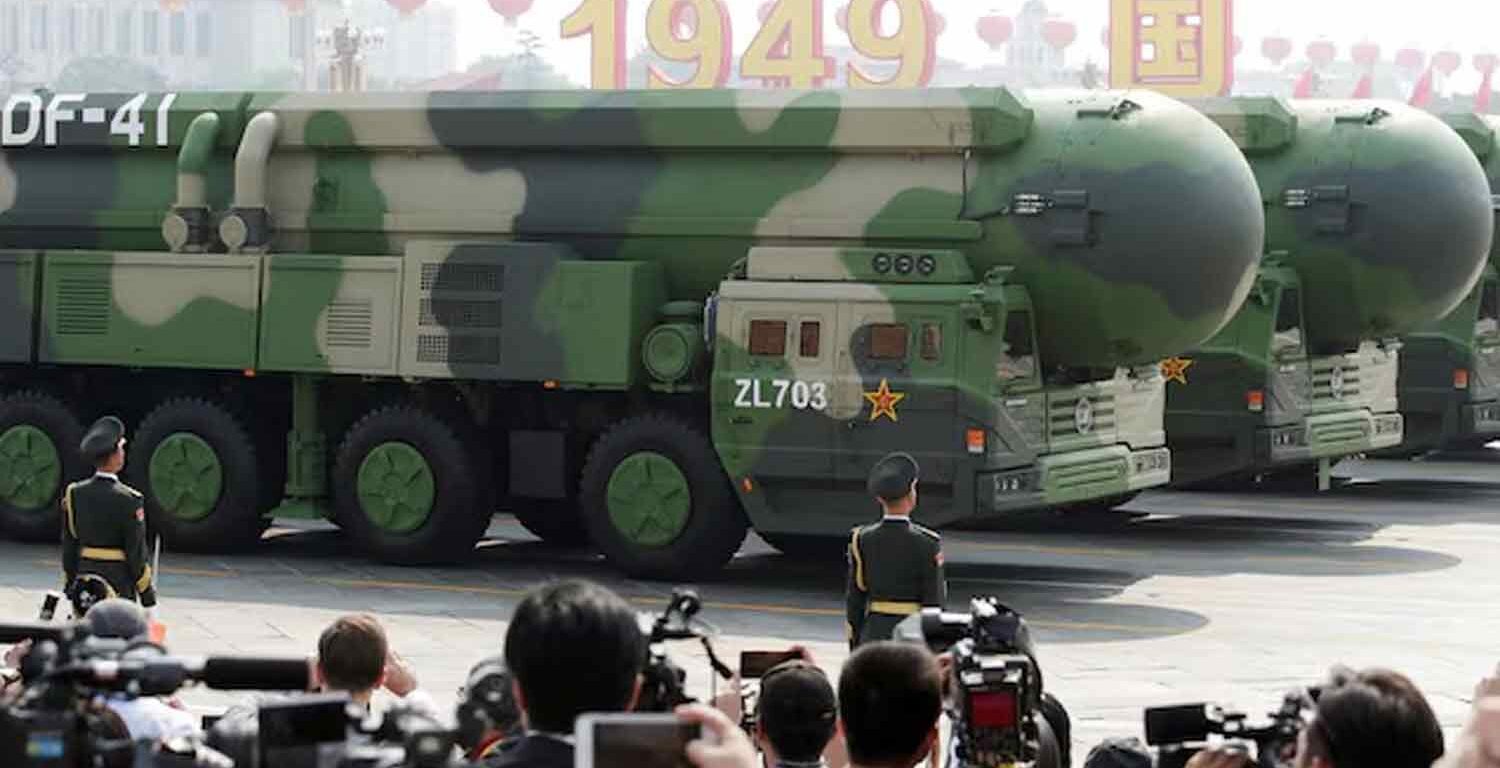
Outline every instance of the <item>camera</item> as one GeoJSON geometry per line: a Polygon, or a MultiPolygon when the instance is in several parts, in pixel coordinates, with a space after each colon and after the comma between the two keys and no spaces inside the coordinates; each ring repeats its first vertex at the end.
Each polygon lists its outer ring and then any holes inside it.
{"type": "Polygon", "coordinates": [[[950,652],[952,659],[952,676],[948,699],[949,717],[954,721],[952,755],[958,764],[972,768],[999,766],[1035,766],[1039,768],[1059,768],[1066,765],[1068,732],[1066,714],[1059,703],[1043,694],[1043,679],[1028,628],[1021,616],[994,597],[976,597],[971,601],[969,614],[949,613],[931,607],[903,621],[896,629],[897,639],[922,642],[936,653],[950,652]]]}
{"type": "Polygon", "coordinates": [[[643,712],[669,712],[678,706],[696,701],[685,693],[686,672],[666,656],[663,643],[670,641],[697,640],[702,643],[713,671],[724,680],[732,680],[733,672],[716,655],[710,639],[718,633],[714,628],[696,617],[702,606],[701,600],[695,592],[680,588],[673,591],[672,596],[662,613],[654,617],[642,617],[643,632],[647,640],[647,658],[643,673],[643,682],[637,710],[643,712]]]}
{"type": "Polygon", "coordinates": [[[20,665],[22,691],[0,710],[0,765],[30,768],[70,768],[86,766],[196,766],[219,768],[230,765],[225,757],[191,740],[176,740],[166,743],[133,742],[119,717],[108,706],[109,697],[167,696],[194,682],[219,690],[306,688],[308,673],[305,661],[227,657],[189,658],[168,656],[164,648],[145,640],[130,641],[92,637],[86,623],[0,625],[0,643],[11,644],[29,641],[31,645],[20,665]]]}
{"type": "Polygon", "coordinates": [[[1322,688],[1310,687],[1285,693],[1280,708],[1269,713],[1266,721],[1252,725],[1247,715],[1216,705],[1201,703],[1157,707],[1144,710],[1146,742],[1158,751],[1158,768],[1181,768],[1216,735],[1237,746],[1253,747],[1256,764],[1262,768],[1290,768],[1293,762],[1299,736],[1315,709],[1322,688]]]}
{"type": "Polygon", "coordinates": [[[457,758],[458,734],[412,709],[394,707],[373,723],[367,721],[361,708],[343,694],[306,694],[278,701],[261,702],[250,717],[246,712],[221,719],[210,732],[208,744],[231,758],[236,768],[456,768],[464,764],[457,758]]]}

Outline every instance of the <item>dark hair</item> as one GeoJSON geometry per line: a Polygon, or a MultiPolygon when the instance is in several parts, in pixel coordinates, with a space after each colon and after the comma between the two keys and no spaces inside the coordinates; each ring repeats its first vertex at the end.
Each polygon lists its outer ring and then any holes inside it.
{"type": "Polygon", "coordinates": [[[817,762],[836,731],[837,704],[833,687],[822,670],[803,661],[792,661],[776,666],[762,677],[759,697],[757,703],[758,721],[764,734],[779,757],[786,761],[805,763],[817,762]]]}
{"type": "Polygon", "coordinates": [[[576,717],[585,712],[613,712],[628,709],[646,658],[646,641],[634,611],[622,598],[603,586],[580,580],[569,580],[537,588],[528,594],[515,609],[505,639],[505,660],[523,695],[522,705],[531,728],[545,732],[571,733],[576,717]]]}
{"type": "Polygon", "coordinates": [[[380,681],[384,670],[388,653],[388,644],[384,630],[374,617],[364,614],[341,617],[323,631],[318,644],[318,664],[325,687],[339,691],[361,692],[373,689],[380,681]]]}
{"type": "Polygon", "coordinates": [[[1336,669],[1330,684],[1319,696],[1315,717],[1307,732],[1307,746],[1312,755],[1323,758],[1336,768],[1354,768],[1377,765],[1393,768],[1428,768],[1444,754],[1444,737],[1434,712],[1418,688],[1404,675],[1385,669],[1370,669],[1357,672],[1336,669]]]}
{"type": "Polygon", "coordinates": [[[940,673],[934,656],[921,645],[886,641],[864,645],[846,661],[841,674],[838,688],[839,708],[851,760],[861,765],[900,768],[909,768],[921,755],[917,754],[937,722],[941,708],[940,673]]]}

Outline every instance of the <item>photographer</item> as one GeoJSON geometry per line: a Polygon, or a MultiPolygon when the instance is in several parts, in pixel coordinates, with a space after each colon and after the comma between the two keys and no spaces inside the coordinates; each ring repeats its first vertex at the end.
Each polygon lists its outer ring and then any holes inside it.
{"type": "Polygon", "coordinates": [[[942,706],[941,673],[937,662],[928,649],[909,643],[882,641],[863,646],[847,660],[841,674],[838,689],[840,719],[852,766],[856,768],[912,768],[922,762],[933,750],[938,738],[938,721],[942,706]]]}
{"type": "MultiPolygon", "coordinates": [[[[190,713],[158,697],[132,697],[116,694],[105,698],[105,705],[119,717],[132,740],[157,741],[179,737],[201,737],[200,719],[190,713]]],[[[149,624],[145,610],[132,600],[112,598],[94,604],[83,617],[93,638],[141,641],[138,647],[127,651],[123,658],[138,654],[161,654],[160,648],[143,643],[149,634],[149,624]]]]}
{"type": "Polygon", "coordinates": [[[436,707],[426,692],[418,689],[418,682],[411,668],[390,646],[383,628],[374,617],[367,615],[349,615],[336,620],[320,635],[315,673],[315,685],[324,691],[347,692],[353,701],[375,712],[382,708],[374,706],[376,693],[381,690],[387,691],[406,705],[429,717],[439,719],[436,707]]]}
{"type": "MultiPolygon", "coordinates": [[[[1358,672],[1336,670],[1317,698],[1315,715],[1297,737],[1295,768],[1429,768],[1444,754],[1443,735],[1435,714],[1422,694],[1408,678],[1389,670],[1371,669],[1358,672]]],[[[1189,768],[1240,768],[1251,764],[1249,756],[1223,748],[1199,751],[1188,763],[1189,768]]]]}
{"type": "Polygon", "coordinates": [[[837,734],[837,702],[834,690],[825,673],[811,662],[804,653],[804,659],[788,661],[770,669],[761,679],[756,711],[755,743],[763,754],[766,768],[829,768],[832,761],[825,759],[831,748],[837,734]]]}
{"type": "Polygon", "coordinates": [[[483,763],[490,768],[570,768],[574,761],[573,733],[576,717],[585,712],[617,712],[633,710],[640,694],[648,646],[635,612],[621,597],[599,585],[571,579],[532,590],[515,609],[505,637],[505,661],[515,679],[515,697],[521,711],[527,735],[508,743],[483,763]]]}

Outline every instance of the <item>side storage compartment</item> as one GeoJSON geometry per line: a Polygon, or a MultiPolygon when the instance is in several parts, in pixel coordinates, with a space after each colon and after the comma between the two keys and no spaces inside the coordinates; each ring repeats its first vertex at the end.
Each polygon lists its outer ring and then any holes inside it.
{"type": "Polygon", "coordinates": [[[260,368],[272,372],[319,372],[366,375],[395,375],[397,371],[404,264],[402,258],[296,255],[267,255],[260,341],[260,368]]]}
{"type": "Polygon", "coordinates": [[[254,368],[260,285],[260,256],[246,256],[74,251],[43,254],[43,308],[37,355],[41,362],[236,370],[254,368]]]}
{"type": "Polygon", "coordinates": [[[0,363],[30,362],[32,356],[35,321],[35,303],[37,275],[37,261],[35,253],[20,251],[0,251],[0,363]]]}

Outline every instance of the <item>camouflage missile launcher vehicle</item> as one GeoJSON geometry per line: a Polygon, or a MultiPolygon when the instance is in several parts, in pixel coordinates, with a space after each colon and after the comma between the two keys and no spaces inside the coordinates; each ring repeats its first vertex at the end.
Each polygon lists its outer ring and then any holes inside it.
{"type": "MultiPolygon", "coordinates": [[[[1500,276],[1495,265],[1500,264],[1500,241],[1493,243],[1481,280],[1453,312],[1404,337],[1398,385],[1400,408],[1406,425],[1402,442],[1392,454],[1415,455],[1442,448],[1475,448],[1500,437],[1500,276]]],[[[1442,119],[1457,131],[1483,164],[1494,200],[1500,200],[1500,153],[1496,146],[1496,132],[1500,127],[1500,118],[1464,113],[1444,115],[1442,119]]]]}
{"type": "Polygon", "coordinates": [[[1471,151],[1440,120],[1405,105],[1380,102],[1286,102],[1270,98],[1230,98],[1195,103],[1237,141],[1254,167],[1267,211],[1267,252],[1249,300],[1229,325],[1196,350],[1164,364],[1169,380],[1167,430],[1174,457],[1174,484],[1237,483],[1276,473],[1311,478],[1316,465],[1321,488],[1327,486],[1329,466],[1342,457],[1388,448],[1402,442],[1403,420],[1397,405],[1399,337],[1453,311],[1477,282],[1495,229],[1488,185],[1471,151]]]}
{"type": "Polygon", "coordinates": [[[177,549],[230,548],[256,541],[270,518],[326,514],[374,558],[404,563],[453,561],[471,551],[498,503],[547,540],[591,543],[630,574],[678,578],[712,572],[732,557],[750,526],[788,550],[847,530],[874,514],[863,482],[882,453],[906,449],[923,463],[920,520],[935,525],[1042,506],[1099,503],[1169,481],[1159,359],[1205,340],[1227,322],[1250,289],[1265,233],[1254,177],[1237,148],[1208,119],[1177,102],[1148,93],[1035,94],[979,89],[893,93],[657,92],[486,94],[214,94],[17,96],[5,107],[0,141],[0,518],[13,535],[53,536],[60,484],[81,472],[73,453],[82,419],[119,411],[133,424],[129,477],[146,494],[149,520],[177,549]]]}

